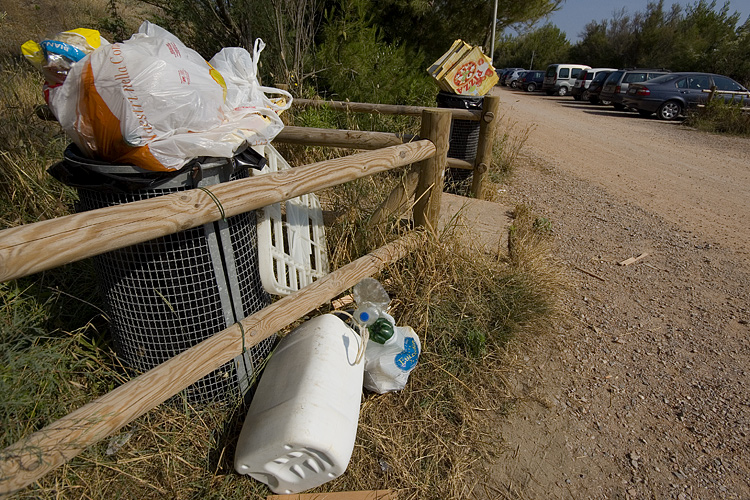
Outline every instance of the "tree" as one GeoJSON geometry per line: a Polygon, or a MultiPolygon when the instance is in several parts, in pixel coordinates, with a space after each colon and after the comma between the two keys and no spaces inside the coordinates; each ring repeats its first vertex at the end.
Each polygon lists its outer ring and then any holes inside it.
{"type": "MultiPolygon", "coordinates": [[[[373,3],[374,22],[380,26],[385,40],[389,42],[397,41],[407,44],[411,49],[423,52],[428,60],[433,61],[442,55],[451,45],[453,41],[459,38],[473,45],[488,45],[492,28],[493,2],[488,0],[436,0],[432,1],[420,0],[382,0],[373,3]]],[[[500,33],[507,27],[519,24],[535,22],[559,8],[562,0],[529,0],[525,1],[499,0],[497,29],[500,33]]]]}
{"type": "Polygon", "coordinates": [[[511,67],[521,67],[531,69],[544,69],[547,65],[557,62],[565,62],[570,59],[569,54],[571,46],[565,34],[555,25],[548,23],[541,27],[517,37],[503,37],[495,54],[495,61],[498,66],[511,67]]]}

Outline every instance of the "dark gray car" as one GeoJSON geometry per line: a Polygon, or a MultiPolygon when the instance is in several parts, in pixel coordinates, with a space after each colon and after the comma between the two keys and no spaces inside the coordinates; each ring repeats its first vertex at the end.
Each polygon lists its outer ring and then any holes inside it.
{"type": "MultiPolygon", "coordinates": [[[[717,91],[736,92],[749,92],[743,86],[726,76],[709,73],[689,72],[680,72],[662,76],[640,84],[632,84],[623,100],[624,105],[635,109],[643,116],[649,116],[655,112],[660,119],[667,120],[672,120],[682,115],[686,109],[696,106],[707,101],[710,89],[715,86],[717,91]]],[[[750,94],[724,94],[718,93],[715,98],[721,98],[727,101],[750,104],[750,94]]]]}
{"type": "Polygon", "coordinates": [[[599,98],[603,101],[610,101],[616,109],[622,111],[628,108],[622,103],[622,99],[628,90],[629,84],[634,83],[641,83],[665,74],[669,74],[669,70],[659,69],[642,69],[619,70],[611,73],[603,85],[599,98]]]}

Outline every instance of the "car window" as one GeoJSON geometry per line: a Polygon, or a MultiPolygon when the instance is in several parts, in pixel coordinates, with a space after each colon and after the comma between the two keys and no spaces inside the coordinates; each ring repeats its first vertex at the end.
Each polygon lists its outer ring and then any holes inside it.
{"type": "Polygon", "coordinates": [[[623,72],[617,71],[615,72],[614,72],[609,76],[605,82],[605,86],[607,84],[616,83],[620,78],[623,74],[623,72]]]}
{"type": "Polygon", "coordinates": [[[562,68],[559,73],[559,78],[561,79],[565,79],[569,78],[570,72],[569,68],[562,68]]]}
{"type": "Polygon", "coordinates": [[[688,88],[697,90],[708,89],[710,88],[710,80],[708,76],[704,75],[700,75],[696,76],[692,76],[687,78],[688,88]]]}
{"type": "Polygon", "coordinates": [[[639,73],[626,73],[624,80],[623,78],[623,83],[627,83],[642,82],[647,80],[646,73],[642,73],[638,72],[639,73]]]}
{"type": "Polygon", "coordinates": [[[676,86],[677,88],[684,89],[688,88],[688,82],[686,78],[683,78],[678,81],[677,80],[676,86]]]}
{"type": "MultiPolygon", "coordinates": [[[[677,77],[673,74],[666,74],[664,75],[658,76],[649,80],[649,83],[660,83],[658,84],[664,83],[672,79],[676,79],[677,77]]],[[[686,82],[683,83],[686,85],[686,82]]],[[[683,88],[685,87],[680,87],[683,88]]]]}
{"type": "Polygon", "coordinates": [[[582,71],[580,68],[573,68],[572,70],[571,77],[575,78],[579,76],[582,71]]]}
{"type": "Polygon", "coordinates": [[[714,82],[718,90],[740,92],[745,90],[743,87],[733,80],[727,77],[719,76],[714,76],[714,82]]]}
{"type": "Polygon", "coordinates": [[[556,67],[552,66],[548,68],[546,72],[546,76],[550,77],[555,76],[556,72],[556,67]]]}
{"type": "Polygon", "coordinates": [[[600,72],[595,76],[593,81],[591,82],[601,82],[605,81],[610,74],[609,72],[600,72]]]}

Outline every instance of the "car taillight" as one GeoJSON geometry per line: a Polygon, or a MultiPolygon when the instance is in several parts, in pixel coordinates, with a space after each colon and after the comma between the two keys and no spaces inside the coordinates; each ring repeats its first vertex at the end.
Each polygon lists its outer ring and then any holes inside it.
{"type": "Polygon", "coordinates": [[[621,91],[621,86],[619,85],[615,87],[615,93],[618,93],[618,95],[621,91]]]}
{"type": "Polygon", "coordinates": [[[636,94],[637,95],[642,96],[646,96],[650,95],[650,91],[648,88],[644,87],[637,89],[636,94]]]}

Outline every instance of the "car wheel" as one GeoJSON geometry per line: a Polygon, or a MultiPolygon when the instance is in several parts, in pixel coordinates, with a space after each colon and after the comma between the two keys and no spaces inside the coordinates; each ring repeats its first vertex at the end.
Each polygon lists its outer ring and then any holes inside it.
{"type": "Polygon", "coordinates": [[[605,106],[608,106],[612,104],[613,103],[609,100],[601,100],[600,103],[605,106]]]}
{"type": "Polygon", "coordinates": [[[560,96],[564,96],[567,95],[567,87],[561,86],[558,90],[557,94],[560,96]]]}
{"type": "Polygon", "coordinates": [[[614,103],[613,105],[616,110],[620,111],[624,111],[628,108],[622,104],[618,103],[614,103]]]}
{"type": "Polygon", "coordinates": [[[536,90],[536,85],[533,83],[529,83],[526,89],[528,92],[532,92],[536,90]]]}
{"type": "Polygon", "coordinates": [[[513,89],[517,88],[517,81],[512,81],[510,85],[513,89]]]}
{"type": "Polygon", "coordinates": [[[582,100],[582,96],[580,94],[578,95],[574,95],[573,97],[575,101],[580,101],[582,100]]]}
{"type": "Polygon", "coordinates": [[[667,101],[660,106],[657,112],[658,116],[660,119],[668,121],[676,119],[682,111],[682,106],[679,102],[675,101],[667,101]]]}
{"type": "Polygon", "coordinates": [[[653,112],[641,109],[638,109],[637,111],[641,117],[648,117],[652,115],[653,113],[653,112]]]}
{"type": "Polygon", "coordinates": [[[581,95],[581,99],[584,100],[589,100],[590,94],[588,91],[589,90],[584,90],[582,94],[581,95]]]}

